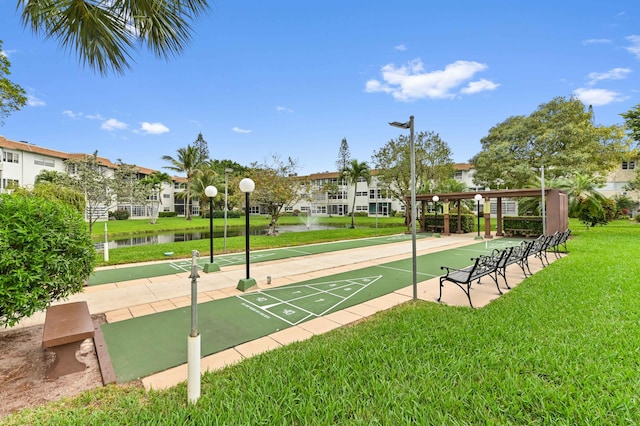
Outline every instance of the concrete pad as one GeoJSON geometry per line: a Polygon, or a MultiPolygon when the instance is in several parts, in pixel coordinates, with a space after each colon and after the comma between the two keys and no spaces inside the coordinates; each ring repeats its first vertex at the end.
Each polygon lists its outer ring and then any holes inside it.
{"type": "Polygon", "coordinates": [[[342,310],[323,316],[327,319],[335,322],[341,325],[347,325],[362,319],[363,317],[352,312],[346,310],[342,310]]]}
{"type": "Polygon", "coordinates": [[[396,293],[391,293],[368,301],[364,303],[375,308],[379,310],[384,310],[389,309],[395,306],[412,300],[412,297],[408,297],[404,295],[396,293]]]}
{"type": "Polygon", "coordinates": [[[344,310],[363,317],[368,317],[373,315],[380,311],[380,309],[362,302],[361,304],[355,305],[347,308],[344,310]]]}
{"type": "Polygon", "coordinates": [[[286,345],[294,342],[306,340],[312,337],[314,334],[309,331],[304,329],[297,326],[294,326],[271,334],[270,337],[274,340],[282,345],[286,345]]]}
{"type": "Polygon", "coordinates": [[[153,307],[149,304],[141,304],[143,305],[138,305],[130,307],[129,310],[134,317],[138,317],[147,315],[152,314],[156,312],[153,307]]]}
{"type": "Polygon", "coordinates": [[[168,300],[164,300],[162,301],[152,302],[151,305],[156,312],[161,312],[174,309],[176,308],[176,306],[168,300]]]}
{"type": "Polygon", "coordinates": [[[131,313],[128,308],[125,308],[113,311],[112,311],[105,313],[106,321],[109,323],[126,320],[133,318],[132,314],[131,313]]]}
{"type": "Polygon", "coordinates": [[[166,389],[187,380],[188,376],[188,364],[182,364],[182,365],[160,372],[144,378],[142,378],[142,382],[146,390],[150,390],[152,389],[159,390],[166,389]]]}
{"type": "Polygon", "coordinates": [[[203,358],[202,357],[201,364],[201,371],[213,371],[224,368],[224,367],[235,364],[243,360],[243,356],[239,352],[234,349],[228,349],[221,352],[216,353],[203,358]]]}
{"type": "Polygon", "coordinates": [[[336,322],[330,320],[325,317],[319,317],[300,324],[299,323],[299,327],[312,333],[315,335],[323,334],[336,328],[340,327],[340,324],[336,322]]]}
{"type": "Polygon", "coordinates": [[[236,351],[246,358],[283,346],[279,343],[273,339],[269,336],[267,336],[236,346],[235,349],[236,351]]]}

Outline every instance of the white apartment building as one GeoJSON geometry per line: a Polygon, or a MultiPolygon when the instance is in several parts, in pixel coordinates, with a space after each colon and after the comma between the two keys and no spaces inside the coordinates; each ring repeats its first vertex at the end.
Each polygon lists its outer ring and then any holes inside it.
{"type": "MultiPolygon", "coordinates": [[[[89,154],[72,154],[41,147],[30,143],[13,141],[0,136],[0,193],[5,192],[14,186],[28,187],[33,185],[38,174],[44,171],[68,172],[66,164],[67,160],[82,158],[89,154]]],[[[176,199],[175,194],[185,189],[185,179],[176,177],[171,185],[164,183],[160,194],[154,195],[149,199],[156,197],[160,200],[160,211],[174,211],[184,215],[184,199],[176,199]]],[[[128,210],[131,217],[148,217],[150,206],[146,205],[129,205],[114,207],[128,210]]],[[[114,171],[118,166],[104,157],[98,157],[98,162],[107,176],[112,176],[114,171]]],[[[137,167],[139,172],[138,176],[139,180],[154,172],[154,170],[141,167],[137,167]]],[[[102,219],[107,219],[109,206],[105,206],[94,212],[102,219]]],[[[199,204],[194,202],[192,214],[198,214],[199,204]]]]}

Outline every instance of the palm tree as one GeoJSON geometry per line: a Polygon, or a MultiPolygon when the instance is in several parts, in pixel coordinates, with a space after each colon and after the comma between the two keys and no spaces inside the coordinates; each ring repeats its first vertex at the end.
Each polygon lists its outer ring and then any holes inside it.
{"type": "Polygon", "coordinates": [[[562,180],[558,187],[566,191],[569,199],[569,216],[578,218],[583,222],[589,225],[593,226],[600,223],[607,223],[606,210],[605,206],[608,199],[597,190],[601,185],[599,176],[589,176],[578,173],[574,173],[573,175],[562,180]]]}
{"type": "Polygon", "coordinates": [[[209,9],[207,0],[174,1],[176,0],[161,1],[117,0],[100,2],[85,0],[59,2],[49,1],[18,0],[18,9],[22,9],[21,20],[24,27],[32,30],[35,34],[58,40],[61,46],[70,50],[75,50],[81,62],[104,75],[111,71],[121,74],[130,67],[131,53],[144,44],[157,56],[166,59],[170,59],[183,51],[189,41],[192,30],[190,22],[198,18],[209,9]]]}
{"type": "Polygon", "coordinates": [[[152,212],[150,224],[155,224],[158,216],[159,206],[162,202],[160,195],[162,188],[163,183],[171,184],[172,180],[171,176],[164,172],[155,171],[151,174],[147,176],[143,179],[143,183],[150,189],[153,195],[157,195],[157,207],[155,201],[152,201],[152,212]]]}
{"type": "Polygon", "coordinates": [[[357,184],[361,179],[365,181],[369,184],[371,180],[371,172],[370,168],[366,162],[359,162],[354,158],[344,169],[342,173],[348,183],[352,184],[354,187],[354,195],[351,214],[351,228],[355,228],[355,222],[354,218],[355,214],[355,208],[357,189],[357,184]]]}
{"type": "Polygon", "coordinates": [[[164,168],[182,173],[186,173],[187,185],[185,196],[185,216],[186,220],[191,220],[191,215],[189,202],[192,195],[191,186],[191,181],[195,173],[197,173],[202,165],[206,160],[198,149],[191,145],[186,146],[188,147],[177,149],[177,159],[167,155],[162,157],[162,159],[171,163],[171,166],[165,166],[164,168]]]}
{"type": "Polygon", "coordinates": [[[219,186],[218,174],[212,169],[206,169],[204,168],[195,173],[193,177],[191,190],[194,196],[198,197],[200,206],[200,211],[203,212],[205,211],[208,198],[205,192],[207,186],[219,186]]]}

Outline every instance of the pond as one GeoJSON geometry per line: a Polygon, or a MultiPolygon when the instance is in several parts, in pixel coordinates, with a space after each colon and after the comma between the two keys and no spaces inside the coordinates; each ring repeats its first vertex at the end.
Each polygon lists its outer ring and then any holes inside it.
{"type": "MultiPolygon", "coordinates": [[[[169,243],[209,239],[209,231],[198,231],[186,232],[182,231],[180,232],[168,232],[156,234],[147,234],[130,237],[109,237],[109,241],[108,245],[109,249],[124,247],[148,245],[169,243]]],[[[295,225],[277,226],[278,233],[295,232],[303,232],[317,230],[337,229],[336,227],[312,224],[308,225],[295,225]]],[[[249,231],[250,235],[266,235],[268,231],[268,226],[250,227],[249,231]]],[[[227,228],[227,237],[245,236],[245,228],[227,228]]],[[[214,227],[213,239],[224,238],[224,229],[220,227],[214,227]]],[[[97,250],[102,250],[104,245],[104,235],[103,237],[94,239],[94,245],[97,250]]]]}

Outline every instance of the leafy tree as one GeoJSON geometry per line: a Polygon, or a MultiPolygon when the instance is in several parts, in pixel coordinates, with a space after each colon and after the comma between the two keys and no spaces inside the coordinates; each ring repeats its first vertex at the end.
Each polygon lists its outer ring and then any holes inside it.
{"type": "Polygon", "coordinates": [[[206,162],[209,158],[209,151],[208,144],[204,138],[203,137],[202,133],[199,133],[197,138],[194,142],[193,145],[199,152],[200,157],[204,159],[206,162]]]}
{"type": "Polygon", "coordinates": [[[289,157],[286,161],[281,160],[278,156],[273,156],[270,164],[261,164],[253,163],[249,172],[249,177],[255,182],[255,189],[251,196],[251,200],[266,210],[270,217],[269,229],[268,234],[272,236],[277,234],[276,227],[279,218],[286,207],[294,205],[299,200],[300,194],[300,181],[292,178],[297,168],[297,163],[289,157]]]}
{"type": "Polygon", "coordinates": [[[537,171],[532,169],[544,166],[549,178],[564,176],[569,172],[592,176],[596,174],[604,175],[618,165],[628,149],[628,144],[621,126],[594,126],[593,110],[585,110],[584,104],[576,98],[567,99],[559,97],[541,106],[529,116],[513,116],[489,130],[489,134],[481,140],[482,150],[469,161],[476,171],[474,182],[481,186],[497,187],[498,181],[510,188],[521,188],[537,171]]]}
{"type": "Polygon", "coordinates": [[[348,144],[346,138],[342,138],[337,161],[336,162],[336,166],[338,171],[342,171],[348,167],[351,159],[350,156],[350,152],[348,144]]]}
{"type": "Polygon", "coordinates": [[[633,107],[633,108],[626,112],[621,114],[625,121],[625,125],[631,137],[636,143],[636,144],[640,145],[640,103],[633,107]]]}
{"type": "Polygon", "coordinates": [[[111,208],[114,204],[114,198],[111,192],[113,185],[113,179],[107,175],[105,167],[100,164],[97,155],[97,151],[92,155],[86,155],[78,159],[76,158],[67,160],[67,169],[71,177],[70,185],[84,194],[86,202],[86,217],[89,223],[89,229],[92,230],[93,224],[111,208]]]}
{"type": "Polygon", "coordinates": [[[81,214],[63,203],[33,195],[0,194],[0,326],[9,327],[58,300],[80,291],[94,268],[95,250],[81,214]]]}
{"type": "MultiPolygon", "coordinates": [[[[222,193],[224,190],[224,185],[225,170],[229,169],[233,171],[228,174],[227,190],[228,198],[228,209],[235,205],[237,198],[233,195],[239,191],[238,185],[232,185],[231,180],[232,176],[246,176],[249,169],[245,166],[243,166],[238,163],[231,160],[226,159],[224,160],[209,160],[207,166],[211,169],[216,172],[216,173],[222,181],[222,185],[219,189],[222,193]]],[[[224,204],[224,199],[221,200],[224,204]]]]}
{"type": "Polygon", "coordinates": [[[43,180],[38,181],[36,176],[36,182],[32,188],[28,188],[22,187],[14,190],[14,194],[25,196],[33,195],[55,201],[61,202],[69,206],[81,214],[84,214],[86,203],[84,196],[81,192],[67,185],[43,180]]]}
{"type": "Polygon", "coordinates": [[[191,184],[194,174],[198,172],[207,159],[202,156],[202,151],[192,145],[187,145],[189,146],[177,149],[177,158],[165,154],[162,159],[172,164],[164,168],[181,173],[186,173],[187,185],[185,196],[185,216],[186,220],[191,220],[190,199],[192,197],[191,184]]]}
{"type": "MultiPolygon", "coordinates": [[[[421,188],[430,193],[444,182],[448,181],[453,175],[454,171],[451,151],[447,143],[440,138],[438,134],[431,132],[421,132],[415,137],[414,144],[415,154],[416,188],[421,188]]],[[[377,172],[378,181],[389,193],[392,197],[398,199],[408,208],[405,198],[409,196],[411,188],[411,164],[410,137],[402,135],[398,139],[390,141],[380,149],[374,152],[373,157],[374,166],[377,172]]]]}
{"type": "Polygon", "coordinates": [[[175,1],[162,1],[116,0],[104,2],[97,2],[88,0],[66,1],[62,2],[19,0],[17,8],[21,10],[21,19],[25,28],[30,28],[35,34],[43,36],[48,39],[57,39],[64,48],[75,51],[82,63],[104,75],[111,71],[121,74],[130,67],[132,52],[145,45],[158,57],[169,59],[182,52],[189,41],[192,30],[191,23],[208,10],[207,0],[175,1]]]}
{"type": "Polygon", "coordinates": [[[159,207],[162,202],[160,195],[163,184],[172,184],[172,178],[165,172],[156,171],[142,179],[141,183],[150,193],[148,199],[151,205],[151,218],[150,223],[156,225],[159,213],[159,207]]]}
{"type": "Polygon", "coordinates": [[[25,90],[17,84],[11,82],[7,77],[10,73],[10,68],[11,64],[8,58],[2,49],[2,40],[0,40],[0,125],[1,127],[4,123],[3,119],[9,116],[11,113],[20,109],[26,104],[27,100],[25,90]]]}
{"type": "Polygon", "coordinates": [[[352,159],[345,169],[341,171],[347,182],[354,186],[354,194],[351,212],[351,228],[355,228],[355,206],[358,181],[362,179],[369,184],[371,181],[371,171],[369,165],[365,162],[360,162],[356,159],[352,159]]]}
{"type": "Polygon", "coordinates": [[[150,188],[140,179],[140,173],[138,168],[134,165],[125,164],[119,158],[117,161],[117,167],[114,171],[112,182],[112,191],[116,197],[116,203],[120,206],[128,206],[129,213],[132,214],[134,205],[146,205],[149,197],[150,188]]]}

